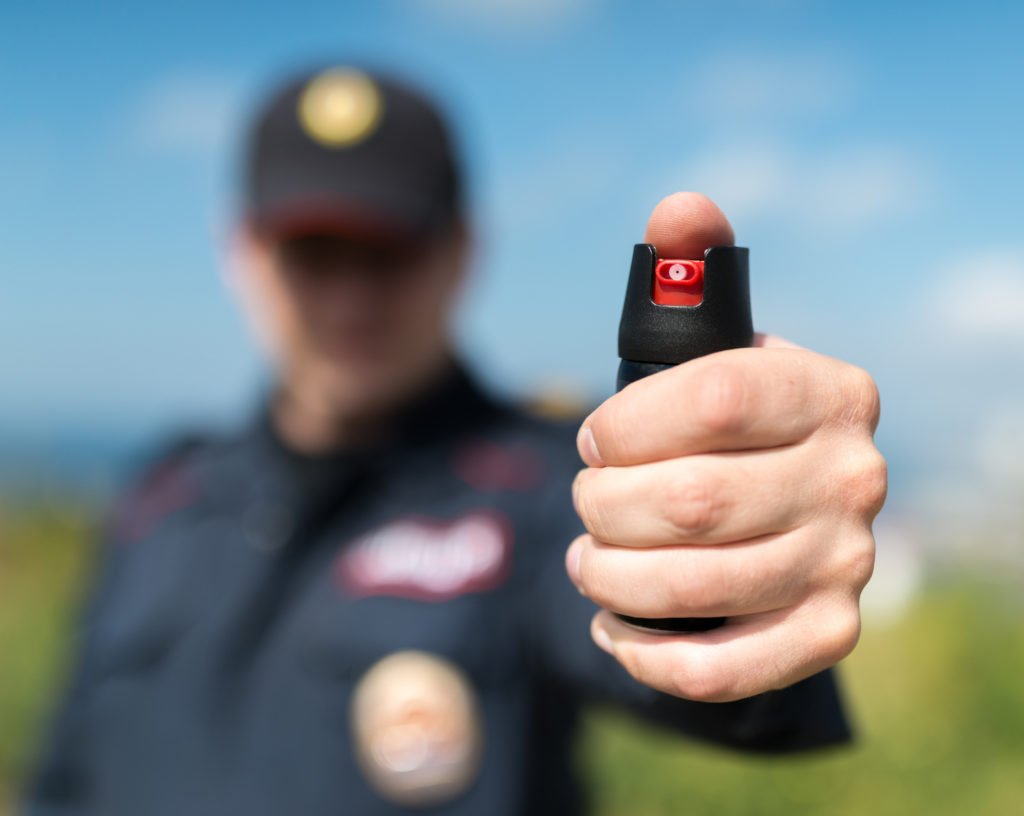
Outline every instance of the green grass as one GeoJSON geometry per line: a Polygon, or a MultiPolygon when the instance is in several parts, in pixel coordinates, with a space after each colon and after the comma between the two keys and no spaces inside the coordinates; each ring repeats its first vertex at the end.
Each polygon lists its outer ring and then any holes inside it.
{"type": "Polygon", "coordinates": [[[0,700],[0,815],[11,810],[3,805],[13,798],[36,752],[41,729],[64,674],[70,644],[69,637],[83,581],[90,562],[90,515],[74,505],[45,505],[7,515],[0,512],[0,700]]]}
{"type": "MultiPolygon", "coordinates": [[[[843,686],[861,734],[857,746],[793,758],[751,758],[683,741],[612,712],[594,711],[587,719],[579,757],[600,816],[656,816],[662,814],[828,814],[858,816],[974,814],[1000,816],[1024,812],[1024,606],[1019,589],[974,577],[934,582],[903,619],[889,626],[866,626],[860,647],[842,668],[843,686]]],[[[26,773],[64,668],[80,585],[88,568],[90,515],[78,507],[41,506],[0,519],[0,757],[0,814],[5,814],[26,773]]]]}
{"type": "Polygon", "coordinates": [[[973,582],[933,587],[898,624],[885,628],[867,628],[858,649],[843,665],[844,688],[858,723],[859,737],[856,746],[791,758],[751,758],[676,740],[652,729],[642,728],[621,715],[594,714],[588,724],[582,760],[590,775],[599,812],[608,816],[653,816],[657,814],[828,814],[884,816],[914,814],[1014,814],[1024,812],[1024,615],[1009,590],[973,582]]]}

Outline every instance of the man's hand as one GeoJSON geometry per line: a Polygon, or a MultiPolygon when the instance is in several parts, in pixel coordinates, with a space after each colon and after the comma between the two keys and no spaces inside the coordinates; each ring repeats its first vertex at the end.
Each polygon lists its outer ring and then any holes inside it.
{"type": "MultiPolygon", "coordinates": [[[[581,426],[577,446],[586,465],[573,484],[574,504],[588,531],[569,546],[566,569],[579,590],[606,609],[637,617],[729,617],[725,627],[708,632],[678,635],[646,633],[628,625],[604,610],[591,623],[594,642],[614,655],[637,680],[670,694],[702,701],[730,701],[790,685],[840,661],[855,647],[860,631],[859,597],[873,570],[874,548],[871,524],[884,502],[887,485],[885,462],[872,441],[879,415],[878,389],[865,371],[772,337],[758,336],[757,347],[716,353],[635,382],[599,406],[581,426]]],[[[661,201],[649,220],[646,241],[655,244],[661,257],[701,258],[705,247],[733,243],[732,229],[720,210],[702,195],[678,194],[661,201]]]]}

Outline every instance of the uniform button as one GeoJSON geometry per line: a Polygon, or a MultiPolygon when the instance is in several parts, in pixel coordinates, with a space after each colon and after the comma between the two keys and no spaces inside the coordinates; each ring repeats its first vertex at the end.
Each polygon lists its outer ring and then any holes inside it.
{"type": "Polygon", "coordinates": [[[277,551],[286,544],[294,530],[294,514],[288,506],[279,502],[265,501],[250,506],[244,513],[242,524],[245,537],[256,549],[267,552],[277,551]]]}

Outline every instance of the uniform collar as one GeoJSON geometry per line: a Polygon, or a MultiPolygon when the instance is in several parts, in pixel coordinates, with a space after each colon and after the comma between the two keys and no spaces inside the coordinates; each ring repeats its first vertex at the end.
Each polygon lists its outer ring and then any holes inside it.
{"type": "Polygon", "coordinates": [[[246,518],[254,519],[251,526],[254,546],[274,552],[289,542],[301,539],[339,509],[345,498],[395,468],[408,467],[410,454],[423,450],[443,450],[457,443],[464,434],[473,434],[491,422],[501,410],[500,405],[485,394],[462,364],[453,360],[439,377],[398,414],[391,434],[375,446],[356,449],[342,449],[306,456],[289,448],[276,429],[271,412],[272,388],[265,392],[243,438],[239,456],[233,458],[232,478],[221,483],[242,484],[246,518]]]}
{"type": "Polygon", "coordinates": [[[380,442],[364,447],[344,447],[316,454],[303,454],[292,449],[281,436],[274,421],[272,410],[273,389],[267,391],[261,399],[251,431],[262,447],[270,451],[273,456],[301,467],[310,463],[336,464],[342,466],[351,466],[368,460],[377,461],[388,454],[422,446],[446,442],[480,425],[500,410],[499,406],[479,385],[474,377],[460,360],[452,359],[434,381],[397,413],[387,433],[380,442]]]}

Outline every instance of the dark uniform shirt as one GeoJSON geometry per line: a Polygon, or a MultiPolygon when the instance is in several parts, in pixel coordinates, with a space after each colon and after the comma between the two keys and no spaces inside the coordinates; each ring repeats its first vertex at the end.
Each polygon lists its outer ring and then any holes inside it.
{"type": "Polygon", "coordinates": [[[394,814],[408,812],[371,785],[358,760],[350,713],[353,690],[369,668],[391,653],[413,649],[459,666],[473,692],[483,741],[479,764],[466,788],[427,811],[448,814],[574,814],[585,809],[571,766],[571,746],[582,704],[595,702],[619,705],[688,736],[743,750],[785,752],[844,742],[850,737],[831,671],[789,687],[735,703],[711,704],[675,699],[638,684],[588,637],[594,605],[578,594],[563,570],[565,547],[582,528],[570,504],[570,483],[579,467],[572,428],[540,420],[484,394],[459,367],[405,413],[388,442],[316,458],[289,451],[274,430],[266,404],[243,434],[184,444],[149,469],[116,507],[104,534],[102,567],[84,621],[77,669],[27,801],[28,814],[305,814],[394,814]]]}

